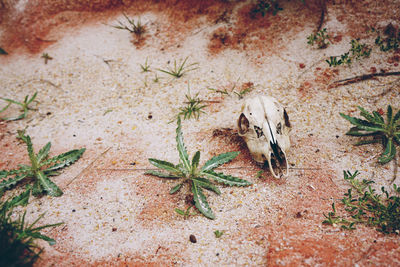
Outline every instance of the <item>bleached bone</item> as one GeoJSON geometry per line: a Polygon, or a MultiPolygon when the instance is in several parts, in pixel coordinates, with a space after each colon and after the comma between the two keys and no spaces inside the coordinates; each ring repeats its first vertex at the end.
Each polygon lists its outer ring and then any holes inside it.
{"type": "Polygon", "coordinates": [[[241,109],[241,113],[238,120],[239,135],[243,137],[252,156],[256,162],[264,164],[267,162],[270,170],[274,177],[278,178],[288,175],[288,162],[286,156],[290,146],[290,142],[289,133],[291,128],[288,115],[284,108],[275,98],[267,96],[257,96],[252,98],[246,99],[241,109]],[[274,169],[280,170],[277,175],[274,169]]]}

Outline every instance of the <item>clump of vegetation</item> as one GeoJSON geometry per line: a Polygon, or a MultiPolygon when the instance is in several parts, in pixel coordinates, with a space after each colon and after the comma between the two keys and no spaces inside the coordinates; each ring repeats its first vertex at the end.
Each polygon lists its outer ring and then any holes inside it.
{"type": "Polygon", "coordinates": [[[198,97],[198,92],[193,98],[190,93],[190,88],[185,96],[187,101],[185,102],[186,106],[179,108],[180,112],[178,113],[178,117],[183,116],[184,119],[191,119],[192,117],[198,120],[201,113],[206,113],[202,110],[208,105],[204,105],[202,100],[198,97]]]}
{"type": "Polygon", "coordinates": [[[142,72],[149,72],[150,70],[150,65],[148,63],[148,59],[147,57],[144,65],[140,64],[140,66],[142,70],[142,72]]]}
{"type": "Polygon", "coordinates": [[[339,56],[331,56],[329,60],[326,60],[330,67],[334,66],[335,67],[341,65],[351,65],[354,59],[358,60],[362,58],[366,58],[370,56],[372,50],[368,45],[360,43],[358,40],[352,39],[350,45],[351,43],[351,47],[349,51],[339,56]]]}
{"type": "Polygon", "coordinates": [[[396,28],[390,22],[385,28],[383,33],[383,37],[379,34],[375,40],[375,44],[379,46],[380,50],[384,52],[392,50],[396,50],[399,48],[400,36],[400,31],[396,28]]]}
{"type": "Polygon", "coordinates": [[[279,5],[278,1],[276,0],[257,0],[255,5],[251,10],[251,15],[254,16],[259,13],[264,17],[268,12],[270,12],[275,16],[278,12],[283,10],[279,5]]]}
{"type": "Polygon", "coordinates": [[[382,143],[384,150],[378,160],[380,163],[385,164],[392,160],[396,154],[396,150],[395,143],[400,144],[400,110],[393,116],[392,106],[388,105],[387,110],[387,118],[386,122],[379,112],[375,111],[371,114],[362,107],[358,107],[360,110],[360,115],[365,118],[365,120],[340,113],[340,115],[354,125],[346,134],[351,136],[368,137],[372,137],[372,139],[362,140],[356,143],[355,145],[361,145],[375,143],[382,143]]]}
{"type": "Polygon", "coordinates": [[[234,159],[240,152],[227,152],[214,157],[206,162],[201,168],[199,167],[200,157],[200,151],[196,152],[191,161],[190,160],[185,146],[181,129],[181,120],[179,116],[177,122],[176,136],[177,148],[180,159],[180,163],[176,165],[166,161],[150,158],[149,162],[156,167],[165,171],[150,170],[145,173],[163,178],[176,179],[183,179],[183,181],[174,186],[170,191],[170,195],[179,191],[185,183],[189,183],[192,193],[196,208],[206,217],[210,219],[215,219],[215,216],[207,201],[206,197],[203,192],[203,188],[214,192],[219,195],[222,192],[208,179],[211,179],[229,186],[247,186],[252,184],[245,180],[236,177],[215,172],[214,169],[234,159]]]}
{"type": "Polygon", "coordinates": [[[141,22],[139,18],[137,22],[134,21],[134,19],[130,19],[124,12],[123,15],[125,17],[129,24],[127,25],[123,23],[120,21],[118,21],[119,25],[110,25],[113,27],[117,29],[126,30],[130,32],[130,33],[134,33],[135,35],[139,36],[143,35],[146,31],[145,27],[141,22]]]}
{"type": "Polygon", "coordinates": [[[0,97],[0,99],[4,100],[4,101],[8,102],[8,105],[4,107],[4,108],[0,110],[0,113],[3,112],[8,109],[11,104],[15,104],[21,106],[23,113],[20,115],[16,117],[5,118],[1,118],[1,120],[10,121],[12,121],[22,119],[26,117],[28,113],[29,110],[35,110],[32,108],[28,106],[36,99],[37,93],[36,91],[33,96],[30,99],[28,94],[22,103],[11,99],[0,97]]]}
{"type": "Polygon", "coordinates": [[[319,31],[315,34],[314,33],[310,34],[311,35],[307,37],[308,41],[307,43],[312,46],[314,46],[315,43],[319,49],[323,49],[327,47],[330,43],[330,37],[327,33],[327,29],[325,28],[319,31]]]}
{"type": "Polygon", "coordinates": [[[192,207],[193,206],[189,206],[186,210],[182,210],[177,208],[175,208],[175,212],[180,215],[184,217],[184,219],[186,219],[190,216],[193,215],[197,215],[197,213],[191,213],[190,211],[192,207]]]}
{"type": "Polygon", "coordinates": [[[47,53],[43,53],[41,57],[42,58],[44,59],[45,64],[47,64],[49,60],[51,60],[54,58],[52,57],[47,53]]]}
{"type": "Polygon", "coordinates": [[[0,266],[32,266],[39,256],[42,251],[35,243],[35,240],[40,239],[47,241],[51,245],[55,245],[55,240],[47,236],[40,233],[40,231],[46,228],[56,227],[62,223],[44,225],[37,227],[35,226],[44,215],[39,216],[33,223],[29,224],[25,223],[26,211],[15,220],[13,215],[12,217],[14,208],[18,206],[26,206],[28,203],[31,191],[29,186],[26,191],[19,195],[10,199],[0,203],[0,266]]]}
{"type": "MultiPolygon", "coordinates": [[[[236,82],[230,90],[232,93],[233,91],[233,94],[238,96],[239,99],[241,99],[245,96],[244,95],[250,92],[254,89],[254,84],[251,82],[247,82],[243,84],[242,84],[241,88],[237,91],[236,89],[235,91],[236,86],[236,82]]],[[[208,90],[225,95],[230,95],[230,94],[226,88],[223,90],[216,89],[212,88],[208,88],[208,90]]]]}
{"type": "Polygon", "coordinates": [[[368,180],[357,180],[356,178],[359,173],[357,171],[352,174],[348,171],[344,171],[344,179],[350,183],[351,187],[340,201],[344,206],[344,208],[348,215],[346,216],[341,216],[337,214],[335,203],[332,203],[332,211],[325,215],[326,219],[322,223],[333,225],[340,225],[344,229],[355,229],[355,224],[363,224],[374,227],[379,231],[387,234],[391,233],[395,233],[399,234],[400,228],[400,188],[394,184],[393,187],[395,195],[389,195],[388,191],[383,187],[381,188],[382,194],[378,194],[370,185],[375,182],[368,180]]]}
{"type": "Polygon", "coordinates": [[[172,68],[168,68],[167,70],[159,69],[158,70],[162,72],[170,75],[176,78],[180,78],[181,77],[186,73],[190,71],[196,70],[199,67],[193,67],[199,64],[197,63],[192,63],[188,65],[186,65],[186,64],[188,57],[186,57],[178,66],[176,60],[174,60],[174,67],[172,68]]]}
{"type": "Polygon", "coordinates": [[[49,154],[51,146],[49,141],[38,153],[34,153],[33,146],[29,135],[25,135],[24,131],[18,131],[18,135],[21,140],[26,143],[28,154],[32,165],[20,165],[20,168],[13,170],[0,170],[0,179],[4,180],[0,184],[0,191],[7,190],[23,180],[30,178],[35,180],[32,190],[32,194],[36,196],[42,194],[46,194],[57,197],[62,195],[63,193],[57,185],[49,179],[49,176],[54,176],[59,174],[57,171],[65,167],[70,165],[80,158],[86,149],[84,148],[77,150],[72,150],[49,159],[49,154]],[[7,177],[8,179],[2,179],[7,177]]]}

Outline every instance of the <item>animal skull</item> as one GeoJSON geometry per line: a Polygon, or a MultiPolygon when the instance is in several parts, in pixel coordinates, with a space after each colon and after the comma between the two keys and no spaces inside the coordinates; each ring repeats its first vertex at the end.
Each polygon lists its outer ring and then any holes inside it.
{"type": "Polygon", "coordinates": [[[239,135],[243,137],[254,160],[259,163],[266,164],[267,161],[272,175],[277,178],[288,175],[288,163],[286,157],[290,144],[289,134],[290,130],[290,125],[289,118],[283,106],[273,97],[261,96],[247,99],[242,106],[241,113],[238,121],[239,135]],[[279,171],[277,175],[274,169],[279,171]]]}

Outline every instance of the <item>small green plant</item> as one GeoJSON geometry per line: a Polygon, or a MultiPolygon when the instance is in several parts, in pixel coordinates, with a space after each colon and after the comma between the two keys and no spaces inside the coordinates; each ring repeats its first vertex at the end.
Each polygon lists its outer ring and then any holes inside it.
{"type": "Polygon", "coordinates": [[[351,41],[351,47],[350,51],[352,55],[352,57],[358,60],[362,58],[365,58],[370,56],[372,49],[373,48],[368,47],[368,45],[360,43],[359,40],[354,39],[352,40],[351,41]]]}
{"type": "Polygon", "coordinates": [[[307,37],[308,41],[307,43],[312,46],[314,46],[315,43],[319,49],[322,49],[327,47],[330,43],[329,41],[330,37],[327,33],[327,29],[325,28],[319,31],[315,34],[314,33],[310,34],[311,35],[307,37]]]}
{"type": "Polygon", "coordinates": [[[383,34],[383,37],[379,34],[375,40],[375,44],[378,45],[381,51],[386,52],[392,50],[396,50],[399,48],[400,36],[400,31],[396,28],[390,23],[385,27],[383,34]]]}
{"type": "Polygon", "coordinates": [[[26,191],[19,195],[0,203],[0,266],[32,266],[34,262],[38,259],[42,250],[35,244],[35,240],[40,239],[47,241],[51,245],[55,245],[55,240],[47,236],[40,233],[41,230],[58,226],[62,224],[62,223],[44,225],[36,228],[36,225],[41,218],[43,218],[44,214],[40,215],[33,223],[29,224],[25,223],[26,211],[16,219],[13,213],[14,208],[18,206],[26,206],[28,203],[31,191],[31,187],[28,186],[26,191]]]}
{"type": "Polygon", "coordinates": [[[356,178],[359,173],[357,171],[352,174],[348,171],[344,171],[344,179],[349,182],[351,186],[341,201],[348,216],[343,217],[338,215],[336,210],[335,203],[332,203],[332,212],[329,212],[328,215],[323,214],[326,218],[323,222],[324,224],[335,225],[340,225],[344,229],[351,230],[355,229],[355,224],[364,224],[368,226],[376,227],[377,230],[387,234],[392,233],[399,233],[400,227],[400,188],[393,184],[395,195],[390,196],[387,190],[383,187],[381,187],[382,194],[378,194],[370,185],[375,182],[368,180],[357,180],[356,178]]]}
{"type": "Polygon", "coordinates": [[[194,215],[198,215],[195,213],[190,213],[190,211],[192,207],[193,206],[189,206],[186,210],[180,210],[182,209],[175,208],[175,212],[180,215],[184,217],[184,219],[187,219],[189,216],[194,215]]]}
{"type": "Polygon", "coordinates": [[[208,203],[206,197],[203,192],[202,188],[212,191],[219,195],[222,192],[208,179],[211,179],[229,186],[247,186],[252,184],[245,180],[236,177],[215,172],[214,169],[234,159],[240,152],[227,152],[214,157],[206,162],[201,168],[199,167],[200,157],[200,151],[196,152],[191,161],[190,160],[185,146],[181,129],[181,120],[179,116],[177,122],[176,136],[177,148],[180,159],[180,163],[176,165],[166,161],[150,158],[149,162],[156,167],[165,171],[150,170],[145,173],[163,178],[176,179],[183,178],[182,182],[176,185],[170,190],[170,194],[173,194],[179,191],[186,182],[190,185],[196,208],[206,217],[210,219],[215,219],[215,216],[208,203]]]}
{"type": "Polygon", "coordinates": [[[142,72],[149,72],[150,70],[150,65],[148,63],[148,59],[147,57],[144,65],[140,64],[140,66],[142,70],[142,72]]]}
{"type": "Polygon", "coordinates": [[[126,25],[120,21],[118,21],[119,25],[110,25],[113,27],[117,29],[126,30],[139,36],[143,35],[146,31],[145,27],[141,22],[139,18],[137,23],[135,23],[134,19],[130,19],[124,12],[123,15],[126,19],[128,21],[129,25],[126,25]]]}
{"type": "Polygon", "coordinates": [[[200,116],[201,113],[206,113],[202,110],[208,105],[203,105],[203,100],[201,100],[198,96],[198,92],[193,98],[190,93],[190,89],[188,89],[188,93],[185,96],[187,101],[185,102],[186,106],[180,108],[179,110],[178,117],[182,115],[184,119],[191,119],[192,117],[198,120],[200,116]]]}
{"type": "Polygon", "coordinates": [[[368,45],[360,43],[358,40],[353,39],[350,43],[351,47],[349,51],[339,56],[331,56],[329,60],[326,60],[330,67],[335,67],[341,65],[350,65],[353,61],[353,59],[360,60],[361,58],[365,58],[370,56],[372,50],[368,45]]]}
{"type": "Polygon", "coordinates": [[[263,170],[259,170],[256,175],[256,178],[261,178],[264,172],[263,170]]]}
{"type": "MultiPolygon", "coordinates": [[[[250,92],[254,89],[254,84],[251,82],[247,82],[242,84],[240,92],[235,90],[236,86],[236,83],[234,84],[230,90],[233,94],[238,96],[239,99],[241,99],[245,96],[244,95],[250,92]]],[[[230,95],[227,89],[225,88],[224,90],[220,90],[213,88],[207,88],[208,90],[225,95],[230,95]]]]}
{"type": "Polygon", "coordinates": [[[257,0],[257,2],[256,4],[251,11],[251,13],[254,17],[257,13],[260,13],[263,17],[269,12],[273,12],[271,13],[275,16],[278,12],[283,10],[279,5],[278,1],[276,0],[257,0]]]}
{"type": "Polygon", "coordinates": [[[371,137],[372,135],[372,139],[363,140],[356,143],[355,145],[361,145],[381,142],[383,144],[384,150],[378,160],[380,163],[384,164],[389,162],[395,157],[396,151],[395,143],[400,144],[400,110],[393,116],[392,106],[388,105],[387,110],[387,121],[385,122],[384,118],[376,110],[371,114],[362,107],[358,107],[360,110],[360,115],[364,117],[366,120],[354,117],[351,117],[342,113],[340,115],[354,125],[346,134],[348,135],[362,137],[366,136],[371,137]]]}
{"type": "Polygon", "coordinates": [[[222,230],[222,231],[217,230],[215,231],[214,232],[216,238],[220,238],[224,233],[225,231],[222,230]]]}
{"type": "Polygon", "coordinates": [[[52,57],[47,53],[43,53],[41,57],[42,58],[44,59],[45,64],[47,64],[49,60],[51,60],[54,58],[52,57]]]}
{"type": "Polygon", "coordinates": [[[0,191],[11,188],[21,181],[28,178],[33,178],[35,181],[32,190],[32,194],[36,196],[45,193],[51,196],[61,196],[63,193],[57,185],[49,179],[49,176],[54,176],[60,174],[56,171],[70,165],[80,158],[80,156],[84,153],[85,149],[73,150],[67,152],[51,158],[48,157],[51,145],[49,141],[36,155],[34,152],[30,136],[24,134],[24,131],[18,131],[19,138],[27,145],[27,151],[32,165],[20,165],[20,169],[10,170],[4,170],[0,171],[0,179],[4,179],[0,184],[0,191]],[[12,177],[7,179],[2,178],[12,177]]]}
{"type": "Polygon", "coordinates": [[[8,54],[4,49],[0,47],[0,55],[7,55],[8,54]]]}
{"type": "Polygon", "coordinates": [[[335,56],[331,56],[329,60],[326,60],[326,61],[329,65],[329,67],[335,67],[340,65],[344,65],[345,64],[350,65],[352,61],[350,57],[349,56],[349,52],[343,54],[339,57],[335,56]]]}
{"type": "Polygon", "coordinates": [[[197,63],[192,63],[188,65],[186,65],[186,64],[188,57],[186,57],[181,63],[177,65],[176,59],[174,62],[174,68],[168,68],[168,70],[158,69],[157,70],[175,77],[178,78],[182,77],[184,74],[190,71],[196,70],[199,67],[193,67],[199,64],[197,63]]]}
{"type": "Polygon", "coordinates": [[[35,92],[33,96],[30,99],[28,94],[22,103],[11,99],[0,97],[0,99],[4,100],[4,101],[8,102],[8,105],[4,107],[4,108],[0,110],[0,113],[3,112],[8,109],[11,104],[16,104],[22,107],[22,109],[23,113],[20,115],[16,117],[6,118],[1,118],[1,120],[10,121],[12,121],[22,119],[26,117],[28,113],[29,110],[35,110],[29,107],[29,106],[35,99],[37,95],[37,92],[35,92]]]}

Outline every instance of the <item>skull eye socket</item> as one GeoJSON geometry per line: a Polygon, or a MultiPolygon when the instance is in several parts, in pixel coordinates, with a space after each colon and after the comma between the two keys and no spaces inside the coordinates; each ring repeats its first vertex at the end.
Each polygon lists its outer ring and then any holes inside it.
{"type": "Polygon", "coordinates": [[[239,133],[243,135],[244,134],[248,132],[249,128],[249,122],[245,115],[242,113],[239,118],[238,123],[239,133]]]}
{"type": "Polygon", "coordinates": [[[277,134],[281,135],[282,133],[282,126],[280,122],[277,124],[277,134]]]}

